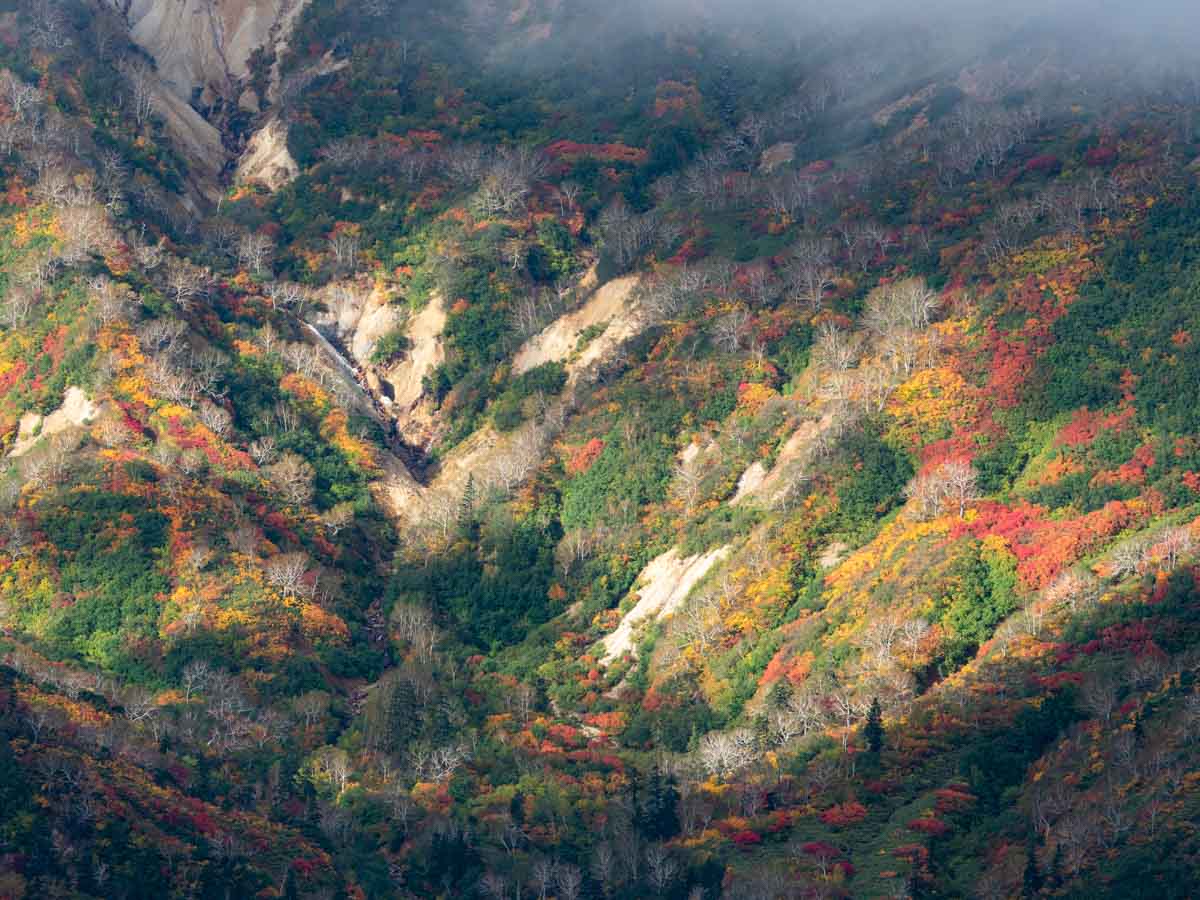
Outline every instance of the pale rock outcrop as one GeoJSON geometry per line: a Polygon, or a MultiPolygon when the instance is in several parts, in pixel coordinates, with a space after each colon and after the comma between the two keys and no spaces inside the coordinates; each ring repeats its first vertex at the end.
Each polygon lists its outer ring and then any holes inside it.
{"type": "Polygon", "coordinates": [[[678,454],[678,458],[681,465],[686,466],[692,464],[700,455],[704,449],[699,442],[693,440],[678,454]]]}
{"type": "Polygon", "coordinates": [[[20,419],[18,438],[9,452],[9,457],[19,457],[29,452],[41,438],[56,435],[72,427],[82,427],[90,423],[100,410],[80,387],[72,386],[67,389],[62,405],[56,410],[44,417],[34,412],[27,413],[20,419]]]}
{"type": "Polygon", "coordinates": [[[849,545],[840,541],[834,541],[824,550],[818,560],[819,567],[824,570],[830,570],[836,567],[845,557],[849,549],[849,545]]]}
{"type": "Polygon", "coordinates": [[[603,660],[606,664],[634,649],[634,635],[637,627],[655,619],[661,619],[670,615],[680,607],[694,588],[714,566],[728,555],[731,548],[727,545],[708,552],[684,558],[679,555],[678,549],[673,548],[650,562],[639,576],[638,602],[624,617],[616,629],[603,639],[603,660]]]}
{"type": "Polygon", "coordinates": [[[274,192],[289,183],[299,175],[299,167],[289,151],[287,126],[276,117],[271,117],[266,124],[253,135],[238,163],[235,180],[244,184],[259,184],[274,192]]]}
{"type": "Polygon", "coordinates": [[[427,516],[427,501],[425,489],[418,483],[400,460],[390,452],[376,455],[384,474],[372,484],[372,493],[385,511],[395,520],[410,523],[422,522],[427,516]]]}
{"type": "MultiPolygon", "coordinates": [[[[254,51],[266,45],[275,51],[276,62],[271,71],[268,94],[276,95],[280,79],[279,62],[296,22],[309,0],[125,0],[124,11],[132,40],[154,58],[161,89],[157,91],[157,108],[194,174],[193,183],[210,201],[219,198],[219,177],[230,157],[218,131],[190,106],[196,96],[205,104],[221,95],[247,109],[260,110],[263,99],[244,85],[250,74],[249,62],[254,51]]],[[[287,148],[287,127],[273,119],[254,136],[238,170],[243,181],[262,183],[272,190],[294,178],[299,171],[287,148]]]]}
{"type": "Polygon", "coordinates": [[[304,0],[131,0],[126,14],[133,40],[154,57],[159,72],[175,94],[188,102],[196,90],[214,89],[223,94],[249,74],[248,63],[253,51],[269,42],[285,40],[297,14],[305,5],[304,0]]]}
{"type": "MultiPolygon", "coordinates": [[[[581,308],[550,325],[519,350],[512,369],[515,375],[548,361],[565,361],[569,382],[545,419],[533,417],[506,434],[487,424],[456,446],[441,461],[435,478],[423,486],[400,482],[386,489],[388,506],[402,518],[415,524],[432,508],[455,508],[469,478],[474,478],[478,487],[495,486],[506,492],[521,482],[538,466],[569,412],[574,393],[589,371],[608,360],[627,341],[648,324],[649,319],[631,299],[639,278],[632,276],[607,283],[594,292],[581,308]],[[579,334],[590,324],[608,321],[608,327],[581,352],[577,352],[579,334]]],[[[442,336],[447,314],[440,298],[435,298],[410,320],[406,332],[412,344],[405,358],[382,373],[392,394],[390,412],[408,445],[427,447],[436,445],[440,427],[431,401],[424,393],[423,380],[444,358],[442,336]]],[[[326,314],[328,326],[339,318],[332,307],[326,314]]],[[[347,321],[354,319],[355,310],[342,310],[347,321]]],[[[593,284],[585,277],[581,287],[593,284]]]]}
{"type": "Polygon", "coordinates": [[[754,461],[743,473],[739,479],[734,497],[730,501],[731,505],[735,505],[748,496],[756,492],[760,488],[767,476],[768,470],[762,461],[754,461]]]}
{"type": "Polygon", "coordinates": [[[779,168],[794,161],[796,146],[793,142],[780,142],[763,151],[758,169],[764,174],[770,174],[779,168]]]}
{"type": "Polygon", "coordinates": [[[387,409],[399,432],[411,446],[426,446],[435,431],[434,412],[425,395],[424,380],[445,358],[442,336],[446,321],[446,310],[442,298],[436,295],[417,313],[410,315],[405,305],[392,303],[392,296],[378,285],[370,290],[347,288],[343,285],[330,288],[322,298],[325,308],[309,316],[313,324],[324,333],[332,335],[351,357],[351,361],[366,369],[367,383],[387,409]],[[370,365],[371,355],[381,338],[397,330],[404,330],[410,347],[397,362],[382,367],[370,365]]]}
{"type": "Polygon", "coordinates": [[[406,331],[410,346],[403,359],[388,368],[383,375],[391,388],[393,402],[396,413],[400,415],[411,412],[424,396],[423,380],[446,358],[442,337],[447,317],[444,302],[437,294],[424,307],[409,320],[406,331]]]}
{"type": "MultiPolygon", "coordinates": [[[[237,163],[236,181],[246,184],[260,184],[272,191],[280,189],[298,177],[300,170],[288,146],[289,127],[278,114],[272,114],[252,136],[237,163]]],[[[335,60],[328,52],[324,58],[307,69],[310,76],[318,76],[336,73],[348,65],[348,60],[335,60]]],[[[278,62],[272,68],[267,96],[273,104],[278,100],[280,76],[278,62]]],[[[246,88],[239,98],[239,105],[257,113],[261,111],[260,99],[246,88]]],[[[278,38],[277,54],[282,50],[282,39],[278,38]]],[[[280,31],[291,31],[289,25],[280,31]]]]}
{"type": "Polygon", "coordinates": [[[335,285],[321,297],[325,308],[309,316],[311,323],[328,334],[332,334],[347,351],[354,361],[363,366],[367,363],[378,341],[403,323],[406,314],[405,309],[391,303],[392,296],[378,283],[367,289],[346,284],[335,285]]]}
{"type": "Polygon", "coordinates": [[[780,450],[769,472],[761,461],[755,461],[745,470],[740,478],[735,496],[730,501],[732,506],[754,498],[767,505],[776,500],[789,483],[802,476],[802,471],[821,435],[830,429],[834,423],[833,414],[827,414],[819,420],[808,420],[799,425],[780,450]]]}
{"type": "Polygon", "coordinates": [[[619,345],[640,331],[642,324],[637,308],[628,301],[639,281],[637,275],[612,280],[601,287],[578,309],[558,319],[526,342],[514,357],[512,371],[515,376],[549,362],[568,362],[568,373],[573,375],[606,356],[619,345]],[[607,323],[605,330],[591,341],[577,356],[573,357],[583,332],[588,328],[607,323]]]}

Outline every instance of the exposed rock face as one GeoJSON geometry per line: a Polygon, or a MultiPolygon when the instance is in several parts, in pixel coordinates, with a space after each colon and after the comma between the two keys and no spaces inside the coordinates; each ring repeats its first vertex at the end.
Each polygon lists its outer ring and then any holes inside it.
{"type": "Polygon", "coordinates": [[[628,276],[610,281],[601,287],[577,310],[555,321],[523,345],[514,358],[512,366],[513,375],[519,375],[547,362],[567,362],[568,374],[573,376],[604,357],[623,342],[637,333],[644,324],[635,305],[629,300],[639,281],[639,276],[628,276]],[[606,323],[606,327],[576,357],[575,352],[581,336],[586,329],[606,323]]]}
{"type": "Polygon", "coordinates": [[[355,363],[364,368],[370,388],[381,396],[401,435],[413,446],[427,446],[434,430],[433,409],[425,402],[424,380],[445,358],[442,335],[446,320],[446,310],[441,298],[435,295],[417,314],[409,316],[404,306],[391,303],[391,297],[381,289],[365,290],[343,285],[330,289],[324,297],[324,309],[311,317],[314,324],[339,342],[355,363]],[[380,338],[401,328],[409,339],[409,347],[401,359],[385,367],[370,366],[370,358],[380,338]]]}
{"type": "Polygon", "coordinates": [[[754,461],[743,473],[739,479],[734,497],[730,500],[730,505],[736,505],[744,498],[754,493],[760,488],[767,476],[768,470],[762,461],[754,461]]]}
{"type": "Polygon", "coordinates": [[[772,468],[768,471],[760,461],[753,462],[740,478],[735,496],[731,499],[731,506],[752,499],[768,506],[776,500],[788,483],[799,477],[809,459],[819,437],[834,425],[834,416],[828,413],[819,420],[813,420],[802,423],[781,448],[772,468]]]}
{"type": "MultiPolygon", "coordinates": [[[[512,371],[520,373],[548,361],[565,361],[568,378],[566,387],[543,417],[529,418],[511,432],[501,433],[488,424],[454,447],[440,462],[434,479],[419,485],[408,477],[398,477],[381,484],[380,493],[388,509],[399,518],[411,522],[433,521],[446,512],[457,510],[467,479],[473,477],[478,485],[495,485],[506,492],[522,482],[537,466],[571,410],[577,387],[650,322],[633,295],[639,279],[632,276],[615,280],[595,289],[595,277],[585,278],[580,287],[593,293],[580,308],[555,322],[525,343],[518,353],[512,371]],[[608,327],[581,351],[577,351],[579,334],[590,325],[608,322],[608,327]]],[[[436,296],[404,326],[411,345],[404,358],[386,369],[367,373],[368,380],[382,379],[376,390],[390,400],[389,410],[405,442],[411,447],[433,448],[444,431],[444,424],[424,389],[423,380],[444,358],[443,332],[447,314],[442,298],[436,296]]],[[[381,300],[361,295],[357,300],[326,298],[326,310],[315,322],[327,330],[334,329],[349,348],[372,331],[364,328],[381,300]]],[[[383,332],[379,332],[365,347],[364,359],[383,332]]]]}
{"type": "Polygon", "coordinates": [[[290,23],[294,7],[303,7],[301,0],[131,0],[127,14],[133,39],[154,57],[159,71],[173,92],[187,102],[196,90],[214,89],[227,94],[235,83],[248,76],[248,62],[253,51],[277,36],[273,34],[281,23],[290,23]]]}
{"type": "Polygon", "coordinates": [[[668,616],[681,606],[692,590],[711,569],[729,553],[731,547],[725,546],[704,554],[681,558],[677,549],[673,548],[650,562],[639,577],[638,602],[625,616],[616,630],[606,636],[602,642],[604,649],[603,661],[607,663],[634,649],[633,637],[636,627],[651,620],[668,616]]]}
{"type": "Polygon", "coordinates": [[[789,164],[794,160],[796,145],[791,142],[781,142],[770,147],[763,151],[759,168],[762,173],[769,174],[782,166],[789,164]]]}
{"type": "Polygon", "coordinates": [[[162,117],[177,149],[188,163],[195,188],[210,201],[214,201],[220,196],[219,177],[226,159],[226,153],[220,132],[161,81],[155,89],[156,110],[162,117]]]}
{"type": "Polygon", "coordinates": [[[62,405],[55,411],[44,417],[36,413],[28,413],[20,419],[18,438],[8,454],[13,457],[19,457],[29,452],[41,437],[53,436],[73,427],[80,427],[90,423],[99,411],[82,389],[72,386],[66,391],[62,405]]]}
{"type": "Polygon", "coordinates": [[[405,313],[403,309],[391,304],[389,294],[377,286],[367,288],[360,284],[344,283],[332,286],[323,296],[324,309],[311,315],[311,322],[326,333],[333,335],[358,365],[365,365],[380,338],[397,328],[404,321],[405,313]]]}
{"type": "MultiPolygon", "coordinates": [[[[272,68],[268,92],[274,94],[279,81],[278,62],[295,23],[309,0],[125,0],[125,13],[132,39],[154,58],[161,86],[157,106],[194,173],[197,188],[211,200],[218,196],[218,179],[230,157],[217,130],[189,105],[197,96],[206,104],[221,96],[257,113],[264,99],[246,86],[251,55],[262,46],[275,50],[277,64],[272,68]]],[[[287,149],[287,128],[273,118],[255,135],[238,168],[241,180],[260,183],[273,190],[295,177],[299,170],[287,149]]]]}
{"type": "MultiPolygon", "coordinates": [[[[278,190],[299,176],[299,167],[288,149],[288,125],[277,115],[271,115],[254,135],[238,161],[236,176],[239,182],[260,184],[272,191],[278,190]]],[[[334,60],[330,53],[306,70],[310,76],[330,75],[340,70],[348,64],[348,60],[334,60]]],[[[257,114],[261,111],[261,99],[248,88],[243,90],[238,100],[240,106],[257,114]]],[[[277,27],[274,38],[278,54],[285,41],[280,35],[290,32],[292,22],[299,13],[292,13],[277,27]]],[[[277,100],[280,77],[277,63],[272,69],[267,99],[273,103],[277,100]]]]}
{"type": "Polygon", "coordinates": [[[440,296],[434,296],[426,306],[409,321],[407,331],[410,347],[404,358],[386,371],[386,380],[391,386],[393,402],[399,415],[407,414],[418,404],[424,395],[423,379],[432,372],[445,358],[442,336],[447,317],[444,304],[440,296]]]}
{"type": "Polygon", "coordinates": [[[271,118],[266,125],[254,134],[238,164],[236,177],[239,182],[260,184],[272,191],[284,186],[298,176],[299,168],[289,151],[287,141],[287,127],[277,118],[271,118]]]}

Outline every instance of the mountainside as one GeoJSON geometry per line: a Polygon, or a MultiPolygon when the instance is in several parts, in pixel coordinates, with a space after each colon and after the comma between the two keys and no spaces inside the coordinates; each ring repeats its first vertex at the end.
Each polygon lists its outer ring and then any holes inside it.
{"type": "Polygon", "coordinates": [[[1066,9],[797,11],[784,4],[583,2],[579,0],[0,0],[0,898],[410,898],[1194,897],[1200,884],[1200,406],[1200,73],[1190,52],[1195,17],[1164,2],[1138,17],[1066,9]]]}

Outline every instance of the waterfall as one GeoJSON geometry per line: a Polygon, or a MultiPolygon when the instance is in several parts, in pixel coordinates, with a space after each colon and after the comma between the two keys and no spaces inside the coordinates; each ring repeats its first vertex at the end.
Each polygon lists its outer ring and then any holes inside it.
{"type": "Polygon", "coordinates": [[[307,322],[302,323],[315,338],[324,351],[336,361],[345,374],[349,375],[357,385],[357,369],[332,342],[313,325],[307,322]]]}

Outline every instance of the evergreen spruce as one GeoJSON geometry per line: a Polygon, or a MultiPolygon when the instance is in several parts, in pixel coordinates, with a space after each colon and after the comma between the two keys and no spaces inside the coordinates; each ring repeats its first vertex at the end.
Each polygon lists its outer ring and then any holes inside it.
{"type": "Polygon", "coordinates": [[[1034,898],[1038,896],[1043,885],[1043,880],[1037,864],[1036,853],[1036,843],[1032,834],[1027,841],[1026,848],[1026,860],[1023,874],[1022,893],[1022,898],[1034,898]]]}
{"type": "Polygon", "coordinates": [[[473,473],[469,473],[460,504],[458,515],[458,524],[465,527],[473,522],[477,498],[473,473]]]}
{"type": "Polygon", "coordinates": [[[668,840],[679,833],[678,808],[679,795],[672,777],[664,775],[656,764],[643,784],[639,779],[634,782],[635,795],[634,800],[635,826],[646,839],[656,841],[668,840]]]}
{"type": "Polygon", "coordinates": [[[391,692],[388,713],[388,743],[394,751],[403,751],[416,737],[418,732],[417,701],[414,686],[409,679],[401,677],[395,680],[391,692]]]}
{"type": "Polygon", "coordinates": [[[766,715],[760,714],[755,716],[752,722],[753,726],[756,748],[761,752],[765,752],[771,749],[772,740],[771,736],[770,723],[766,715]]]}
{"type": "Polygon", "coordinates": [[[882,721],[882,710],[878,698],[873,698],[864,729],[864,735],[870,752],[877,754],[881,751],[884,743],[885,733],[882,721]]]}
{"type": "Polygon", "coordinates": [[[774,682],[767,695],[767,703],[770,708],[775,709],[780,709],[787,705],[793,694],[793,690],[789,681],[785,678],[780,678],[774,682]]]}

